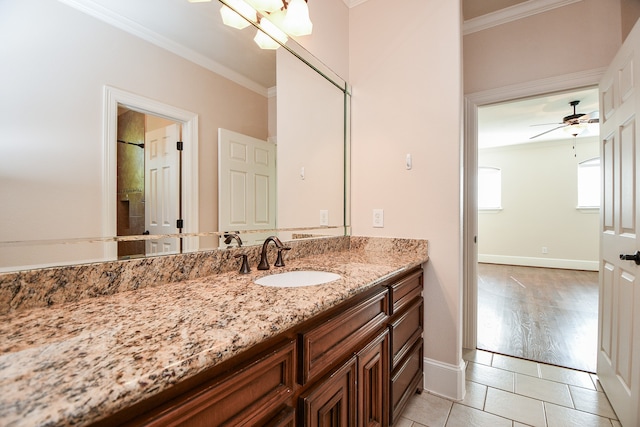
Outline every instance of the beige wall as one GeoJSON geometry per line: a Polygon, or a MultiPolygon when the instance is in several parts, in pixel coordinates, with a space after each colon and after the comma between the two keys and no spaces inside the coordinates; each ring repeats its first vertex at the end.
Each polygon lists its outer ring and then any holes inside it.
{"type": "Polygon", "coordinates": [[[320,0],[308,2],[310,13],[313,24],[313,34],[295,38],[295,40],[346,81],[349,75],[349,9],[342,0],[320,0]]]}
{"type": "Polygon", "coordinates": [[[621,43],[620,0],[585,0],[512,22],[464,36],[464,93],[473,93],[556,76],[606,67],[617,51],[621,43]]]}
{"type": "Polygon", "coordinates": [[[389,2],[382,0],[370,0],[350,9],[350,81],[353,86],[352,117],[352,212],[353,235],[429,238],[429,261],[426,265],[425,292],[425,355],[428,369],[437,365],[441,372],[425,374],[427,388],[454,398],[459,392],[461,353],[461,243],[460,216],[461,61],[460,2],[429,0],[405,0],[402,8],[389,7],[389,2]],[[384,228],[372,228],[372,211],[375,207],[384,209],[384,228]],[[413,170],[405,170],[405,157],[410,152],[413,157],[413,170]]]}
{"type": "Polygon", "coordinates": [[[574,151],[571,139],[484,149],[478,152],[478,166],[501,168],[502,174],[502,211],[480,211],[478,215],[478,257],[480,261],[499,263],[548,267],[587,269],[598,269],[599,243],[599,211],[577,210],[577,163],[599,156],[598,137],[579,139],[574,151]],[[549,249],[547,254],[542,254],[542,247],[549,249]]]}
{"type": "Polygon", "coordinates": [[[58,2],[35,0],[28,2],[13,1],[4,4],[0,19],[0,55],[3,59],[2,73],[3,89],[0,98],[0,123],[5,141],[0,158],[0,197],[4,201],[0,216],[0,240],[44,239],[100,236],[102,219],[103,111],[103,87],[108,85],[199,114],[200,230],[209,231],[217,230],[217,128],[222,127],[263,139],[267,138],[267,98],[228,81],[207,70],[58,2]],[[242,107],[249,104],[254,105],[253,110],[242,107]]]}

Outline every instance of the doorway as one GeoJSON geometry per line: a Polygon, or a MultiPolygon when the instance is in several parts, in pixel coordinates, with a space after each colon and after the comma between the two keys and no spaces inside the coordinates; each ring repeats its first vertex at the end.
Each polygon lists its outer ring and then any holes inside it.
{"type": "MultiPolygon", "coordinates": [[[[600,79],[600,72],[594,72],[568,76],[550,81],[534,82],[526,86],[516,86],[479,94],[471,94],[466,97],[465,116],[465,169],[474,173],[465,173],[465,199],[468,203],[465,209],[465,259],[464,324],[463,347],[468,348],[477,348],[479,343],[478,331],[479,299],[479,290],[478,277],[482,272],[477,261],[488,264],[505,265],[530,265],[539,269],[566,269],[591,270],[597,283],[597,260],[593,266],[586,267],[583,262],[576,265],[554,265],[561,257],[551,259],[555,249],[544,255],[545,249],[549,249],[546,244],[535,245],[538,255],[528,255],[529,260],[522,260],[523,254],[515,255],[509,252],[479,251],[480,244],[487,242],[480,233],[476,191],[477,187],[478,153],[479,110],[483,107],[515,100],[537,97],[543,94],[565,92],[570,88],[594,87],[600,79]],[[527,264],[531,259],[535,259],[533,264],[527,264]],[[551,264],[543,264],[552,260],[551,264]]],[[[505,286],[516,286],[523,289],[517,282],[517,275],[509,274],[506,279],[511,282],[505,286]]],[[[567,149],[575,165],[577,157],[573,158],[575,150],[570,143],[567,149]]],[[[531,215],[543,215],[542,211],[536,208],[529,208],[531,215]]],[[[515,245],[527,246],[526,241],[516,239],[515,245]]],[[[494,213],[488,213],[494,220],[499,216],[494,213]]],[[[537,134],[528,129],[530,136],[537,134]]],[[[540,121],[529,121],[529,124],[535,124],[540,121]]],[[[577,367],[581,369],[596,370],[591,368],[577,367]]],[[[507,126],[504,121],[501,127],[507,126]]],[[[597,227],[594,232],[597,236],[597,227]]],[[[553,120],[546,123],[552,124],[553,120]]],[[[544,128],[537,133],[543,132],[544,128]]]]}
{"type": "MultiPolygon", "coordinates": [[[[151,114],[135,111],[119,104],[118,110],[117,139],[117,196],[116,200],[117,224],[117,236],[163,235],[180,233],[179,222],[181,211],[180,182],[182,174],[181,167],[181,152],[177,143],[181,138],[181,123],[151,114]]],[[[118,259],[129,259],[153,255],[181,253],[181,238],[164,237],[160,239],[118,241],[118,259]]]]}
{"type": "MultiPolygon", "coordinates": [[[[198,115],[175,107],[112,87],[105,85],[105,117],[103,181],[103,235],[108,238],[104,244],[105,259],[118,260],[118,240],[129,240],[125,239],[112,238],[118,236],[118,210],[119,198],[124,195],[118,195],[118,146],[129,146],[141,156],[145,149],[138,145],[126,144],[126,142],[141,143],[124,139],[118,137],[119,113],[129,110],[147,116],[141,121],[155,122],[160,124],[149,124],[152,128],[161,127],[161,123],[172,123],[179,131],[180,138],[171,137],[182,141],[181,170],[178,188],[175,192],[180,194],[177,201],[181,207],[182,226],[180,239],[181,249],[168,249],[161,239],[154,242],[161,242],[161,250],[188,252],[197,251],[199,247],[198,232],[199,203],[198,194],[198,115]],[[124,142],[118,143],[119,138],[124,142]]],[[[134,256],[141,256],[142,251],[138,246],[134,256]]],[[[147,230],[145,229],[140,236],[137,240],[146,240],[143,235],[147,230]]],[[[145,253],[154,251],[145,245],[145,253]]],[[[147,207],[144,212],[151,212],[147,207]]],[[[144,187],[150,187],[146,182],[144,187]]],[[[149,144],[148,140],[142,144],[149,144]]]]}

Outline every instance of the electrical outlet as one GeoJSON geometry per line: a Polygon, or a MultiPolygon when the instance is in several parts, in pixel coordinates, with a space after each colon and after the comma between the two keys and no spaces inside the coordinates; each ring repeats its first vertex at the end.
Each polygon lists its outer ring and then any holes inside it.
{"type": "Polygon", "coordinates": [[[329,211],[327,210],[320,210],[320,226],[328,226],[329,224],[329,211]]]}
{"type": "Polygon", "coordinates": [[[542,254],[548,254],[548,248],[546,247],[542,247],[542,254]]]}
{"type": "Polygon", "coordinates": [[[384,226],[384,216],[383,209],[373,209],[373,227],[376,228],[383,228],[384,226]]]}

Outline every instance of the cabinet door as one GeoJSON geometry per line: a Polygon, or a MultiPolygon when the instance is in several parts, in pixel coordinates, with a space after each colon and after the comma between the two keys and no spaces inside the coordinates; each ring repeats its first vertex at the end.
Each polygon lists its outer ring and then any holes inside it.
{"type": "Polygon", "coordinates": [[[307,394],[300,399],[303,412],[303,425],[307,427],[347,427],[356,425],[356,356],[350,359],[330,376],[307,394]]]}
{"type": "Polygon", "coordinates": [[[386,426],[386,413],[385,402],[387,402],[388,394],[387,382],[388,374],[388,333],[386,330],[381,334],[357,354],[358,374],[358,426],[363,427],[375,427],[386,426]]]}

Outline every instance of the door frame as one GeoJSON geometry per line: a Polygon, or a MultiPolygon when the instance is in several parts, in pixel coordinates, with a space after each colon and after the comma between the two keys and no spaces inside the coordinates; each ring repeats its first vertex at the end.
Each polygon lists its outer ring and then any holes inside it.
{"type": "MultiPolygon", "coordinates": [[[[130,109],[143,113],[162,117],[180,124],[182,128],[182,139],[184,147],[182,159],[182,215],[185,226],[183,230],[183,234],[194,234],[198,232],[199,217],[198,184],[198,115],[194,113],[110,86],[104,85],[103,169],[102,174],[103,178],[102,187],[103,191],[102,204],[102,237],[110,238],[117,235],[116,218],[117,147],[118,104],[122,105],[130,109]]],[[[198,251],[198,237],[188,237],[183,239],[183,252],[189,252],[198,251]]],[[[105,243],[104,254],[106,259],[111,260],[117,259],[117,241],[105,243]]]]}
{"type": "Polygon", "coordinates": [[[598,68],[589,70],[478,92],[466,94],[464,101],[464,152],[463,157],[464,176],[463,201],[464,205],[463,216],[463,348],[475,349],[477,345],[477,301],[478,297],[477,276],[477,248],[476,239],[478,230],[477,217],[477,204],[478,130],[478,108],[486,105],[528,97],[598,85],[607,68],[598,68]]]}

